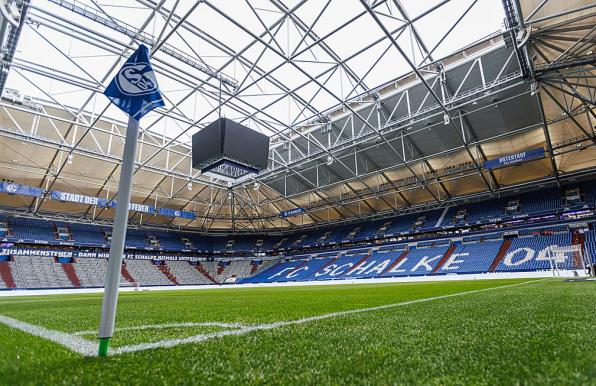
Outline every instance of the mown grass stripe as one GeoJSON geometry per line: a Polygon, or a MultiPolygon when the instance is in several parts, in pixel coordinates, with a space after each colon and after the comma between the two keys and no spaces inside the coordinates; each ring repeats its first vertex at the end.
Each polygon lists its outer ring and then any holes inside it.
{"type": "MultiPolygon", "coordinates": [[[[444,299],[488,291],[513,287],[541,281],[547,279],[539,279],[517,283],[450,294],[418,299],[372,307],[335,312],[292,320],[253,325],[249,326],[233,323],[205,322],[195,324],[204,326],[208,325],[219,326],[232,329],[197,335],[185,338],[170,339],[147,343],[124,346],[111,350],[111,354],[120,354],[159,348],[165,348],[177,346],[183,344],[195,343],[231,335],[242,335],[257,331],[268,330],[291,325],[296,325],[355,314],[363,313],[444,299]]],[[[0,322],[10,327],[59,344],[71,350],[84,356],[96,356],[98,344],[84,339],[76,335],[48,329],[5,316],[0,314],[0,322]]],[[[131,326],[123,329],[147,329],[157,326],[165,326],[161,325],[131,326]]],[[[194,322],[172,324],[171,327],[180,327],[186,325],[195,325],[194,322]]],[[[96,331],[80,331],[76,334],[92,333],[96,331]]]]}
{"type": "Polygon", "coordinates": [[[444,299],[488,291],[513,287],[541,281],[547,279],[538,279],[512,284],[487,288],[425,298],[365,308],[336,312],[293,320],[276,322],[256,325],[242,328],[235,330],[227,330],[204,334],[197,335],[185,338],[179,338],[119,347],[111,352],[113,354],[121,354],[160,348],[168,348],[184,344],[197,343],[221,337],[236,335],[242,335],[257,331],[269,330],[292,325],[303,324],[338,317],[381,310],[444,299]]]}

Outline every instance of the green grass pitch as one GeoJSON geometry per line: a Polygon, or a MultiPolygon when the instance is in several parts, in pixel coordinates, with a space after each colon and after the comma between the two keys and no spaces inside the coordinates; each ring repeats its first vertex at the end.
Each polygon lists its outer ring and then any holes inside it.
{"type": "MultiPolygon", "coordinates": [[[[153,342],[162,342],[262,325],[275,327],[218,337],[203,341],[124,353],[106,358],[84,357],[60,345],[0,323],[0,385],[112,385],[295,384],[398,384],[451,385],[474,384],[596,385],[596,283],[522,279],[511,280],[245,288],[122,293],[120,297],[116,332],[111,348],[115,349],[153,342]],[[340,312],[442,296],[436,299],[344,315],[340,312]],[[325,319],[277,325],[271,323],[297,320],[327,314],[325,319]],[[478,291],[449,297],[443,295],[478,291]]],[[[0,315],[52,330],[65,332],[94,342],[101,305],[101,294],[0,298],[0,315]]]]}

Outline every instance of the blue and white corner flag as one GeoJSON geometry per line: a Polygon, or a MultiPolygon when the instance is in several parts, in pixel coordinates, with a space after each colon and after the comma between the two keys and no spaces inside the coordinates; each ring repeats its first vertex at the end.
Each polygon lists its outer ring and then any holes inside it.
{"type": "Polygon", "coordinates": [[[158,87],[157,81],[149,60],[149,49],[144,45],[140,45],[138,49],[131,55],[121,68],[105,90],[104,93],[114,104],[134,119],[138,120],[154,109],[165,105],[158,87]]]}

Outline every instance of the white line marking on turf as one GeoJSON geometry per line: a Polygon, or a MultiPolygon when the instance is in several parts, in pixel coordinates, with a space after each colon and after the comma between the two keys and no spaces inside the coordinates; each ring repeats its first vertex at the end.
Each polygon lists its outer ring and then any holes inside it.
{"type": "Polygon", "coordinates": [[[10,327],[45,339],[59,344],[67,348],[84,356],[91,356],[97,354],[98,347],[97,343],[88,341],[73,335],[54,330],[50,330],[43,327],[34,325],[11,318],[6,316],[0,315],[0,322],[10,327]]]}
{"type": "Polygon", "coordinates": [[[235,330],[227,330],[193,336],[185,338],[172,339],[120,347],[110,351],[114,354],[120,354],[159,348],[168,348],[183,344],[203,342],[211,339],[234,335],[242,335],[256,331],[265,330],[269,330],[285,326],[301,324],[349,315],[369,312],[420,303],[477,293],[498,289],[508,288],[544,280],[533,280],[520,283],[469,291],[414,300],[366,308],[335,312],[321,315],[303,318],[295,320],[285,321],[256,325],[242,328],[235,330]]]}
{"type": "MultiPolygon", "coordinates": [[[[181,328],[202,326],[205,327],[217,327],[233,329],[238,329],[247,327],[247,325],[236,323],[208,322],[183,322],[181,323],[154,324],[135,326],[131,326],[116,328],[114,332],[130,331],[134,331],[152,329],[181,328]]],[[[81,331],[73,332],[72,335],[80,336],[85,335],[96,334],[99,330],[85,330],[81,331]]]]}
{"type": "MultiPolygon", "coordinates": [[[[120,354],[159,348],[168,348],[182,344],[195,343],[232,335],[244,335],[255,331],[268,330],[291,325],[302,324],[331,318],[392,308],[471,294],[500,289],[508,288],[541,281],[547,279],[539,279],[519,283],[443,295],[366,308],[336,312],[293,320],[248,326],[237,324],[229,324],[214,322],[205,322],[200,325],[216,324],[227,325],[223,328],[232,327],[237,329],[227,330],[197,335],[185,338],[164,340],[155,342],[132,345],[115,348],[110,350],[110,354],[120,354]]],[[[48,329],[17,320],[0,314],[0,322],[12,328],[17,329],[59,344],[84,356],[93,356],[97,355],[98,344],[84,339],[76,335],[48,329]]],[[[191,323],[179,323],[172,326],[176,327],[191,323]]],[[[149,325],[145,328],[164,325],[149,325]]]]}

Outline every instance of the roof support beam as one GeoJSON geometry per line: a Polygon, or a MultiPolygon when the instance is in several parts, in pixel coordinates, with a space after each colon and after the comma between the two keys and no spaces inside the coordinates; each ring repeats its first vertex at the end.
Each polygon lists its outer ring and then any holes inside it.
{"type": "Polygon", "coordinates": [[[541,96],[538,91],[536,94],[536,99],[538,106],[540,115],[542,122],[543,131],[545,138],[546,143],[552,170],[557,182],[557,185],[560,186],[559,172],[557,167],[551,139],[548,126],[546,122],[546,118],[545,116],[544,109],[541,96]]]}
{"type": "MultiPolygon", "coordinates": [[[[302,68],[298,66],[293,62],[288,63],[293,66],[321,88],[322,88],[337,100],[341,104],[354,115],[358,117],[377,134],[382,141],[386,144],[410,172],[418,179],[422,181],[420,178],[412,168],[406,164],[399,152],[388,142],[384,136],[380,134],[376,128],[369,123],[345,101],[338,97],[317,79],[302,68]]],[[[204,1],[209,7],[217,12],[242,30],[251,35],[254,39],[258,39],[263,44],[268,45],[270,50],[274,52],[281,57],[285,58],[284,54],[264,41],[245,27],[227,15],[209,1],[204,1]]],[[[440,200],[431,190],[427,189],[429,193],[436,201],[440,200]]]]}
{"type": "Polygon", "coordinates": [[[561,111],[565,113],[565,117],[570,119],[575,125],[577,127],[588,137],[596,144],[596,138],[587,131],[575,118],[571,111],[560,103],[553,94],[549,91],[547,87],[543,87],[542,89],[546,94],[561,110],[561,111]]]}
{"type": "Polygon", "coordinates": [[[479,174],[485,183],[488,189],[493,193],[493,189],[482,172],[480,166],[475,158],[470,151],[466,143],[453,123],[448,110],[443,103],[443,102],[436,94],[419,70],[399,45],[375,13],[373,9],[364,0],[360,0],[361,3],[387,37],[393,44],[400,54],[408,64],[431,95],[436,101],[444,112],[449,118],[449,124],[452,128],[464,146],[470,158],[475,165],[479,174]]]}
{"type": "MultiPolygon", "coordinates": [[[[55,176],[45,189],[49,189],[53,187],[66,164],[66,159],[59,167],[55,175],[55,176]]],[[[119,57],[102,78],[101,81],[102,83],[106,81],[114,69],[119,65],[121,58],[119,57]]],[[[154,10],[143,22],[139,31],[143,31],[149,24],[155,14],[154,10]]],[[[85,108],[92,100],[93,96],[89,96],[85,101],[77,112],[77,116],[83,112],[85,108]]],[[[109,106],[109,103],[94,120],[89,126],[92,127],[99,121],[109,106]]],[[[72,152],[82,141],[88,131],[88,129],[79,139],[77,143],[73,147],[73,149],[69,151],[69,156],[72,152]]],[[[35,214],[39,210],[40,204],[44,201],[43,199],[38,201],[39,205],[35,205],[35,208],[31,207],[31,208],[35,214]]],[[[49,165],[53,165],[59,154],[57,151],[49,165]]],[[[71,124],[65,136],[66,138],[73,127],[71,124]]],[[[45,179],[40,182],[40,187],[44,186],[45,179]]],[[[160,7],[166,0],[160,0],[160,7]]],[[[122,53],[123,56],[127,51],[126,49],[122,53]]],[[[131,43],[135,40],[133,39],[131,43]]]]}

